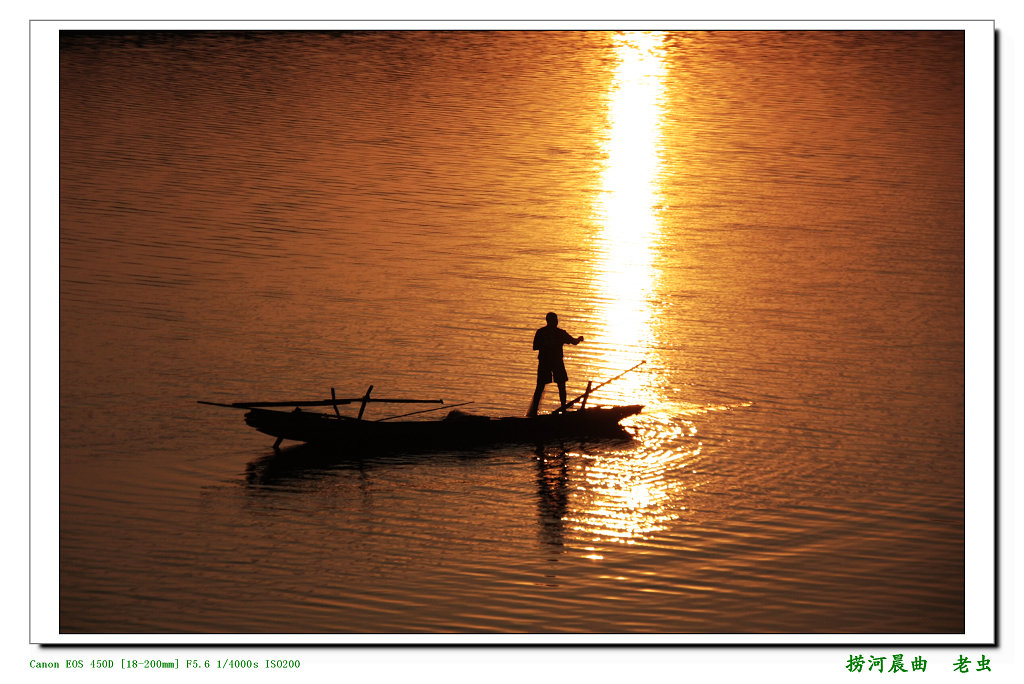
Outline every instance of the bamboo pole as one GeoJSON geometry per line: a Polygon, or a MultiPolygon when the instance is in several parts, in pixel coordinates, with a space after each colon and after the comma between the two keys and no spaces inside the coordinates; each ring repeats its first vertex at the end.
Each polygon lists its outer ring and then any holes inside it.
{"type": "Polygon", "coordinates": [[[357,416],[357,420],[361,420],[363,416],[366,406],[370,399],[370,395],[373,389],[373,385],[370,385],[362,399],[359,411],[357,416]]]}
{"type": "MultiPolygon", "coordinates": [[[[259,401],[226,403],[198,400],[199,404],[238,409],[285,407],[326,407],[336,405],[346,405],[357,402],[362,402],[365,397],[349,398],[318,400],[280,401],[259,401]]],[[[444,404],[444,399],[412,399],[390,398],[369,398],[366,403],[431,403],[444,404]]]]}
{"type": "Polygon", "coordinates": [[[377,422],[381,422],[398,418],[445,409],[448,408],[454,408],[470,404],[475,402],[470,401],[462,403],[420,410],[398,415],[377,419],[377,422]]]}
{"type": "Polygon", "coordinates": [[[566,403],[566,404],[553,412],[554,413],[563,413],[570,407],[586,397],[591,393],[632,371],[638,368],[646,363],[645,359],[630,369],[628,369],[591,389],[587,392],[566,403]]]}

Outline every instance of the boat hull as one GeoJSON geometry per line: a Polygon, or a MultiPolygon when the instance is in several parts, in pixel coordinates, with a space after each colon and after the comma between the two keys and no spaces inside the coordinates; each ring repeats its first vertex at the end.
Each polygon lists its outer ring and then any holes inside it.
{"type": "Polygon", "coordinates": [[[456,412],[441,420],[425,421],[371,421],[314,412],[253,409],[245,414],[246,423],[259,431],[282,440],[354,448],[395,449],[434,449],[459,448],[498,443],[530,443],[557,440],[623,436],[627,434],[618,423],[625,418],[640,413],[642,405],[595,407],[529,418],[523,417],[492,418],[456,412]]]}

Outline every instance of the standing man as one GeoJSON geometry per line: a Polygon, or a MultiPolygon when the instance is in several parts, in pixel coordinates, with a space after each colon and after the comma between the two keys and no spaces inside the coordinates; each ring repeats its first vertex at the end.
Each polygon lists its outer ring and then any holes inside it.
{"type": "Polygon", "coordinates": [[[585,340],[582,336],[574,338],[558,326],[558,315],[550,311],[546,316],[547,325],[536,332],[533,343],[533,349],[538,351],[537,385],[527,416],[532,417],[537,415],[539,404],[545,385],[553,381],[557,384],[562,408],[567,403],[566,382],[568,378],[564,364],[562,347],[566,344],[577,345],[585,340]]]}

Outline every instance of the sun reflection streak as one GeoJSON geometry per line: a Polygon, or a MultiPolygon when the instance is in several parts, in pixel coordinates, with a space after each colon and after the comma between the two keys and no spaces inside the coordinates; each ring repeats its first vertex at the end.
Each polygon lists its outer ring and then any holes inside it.
{"type": "Polygon", "coordinates": [[[634,545],[652,540],[682,517],[691,513],[688,506],[681,504],[710,481],[701,466],[707,457],[703,440],[698,437],[697,423],[690,419],[712,413],[724,412],[751,406],[751,401],[733,404],[710,404],[691,407],[674,416],[641,416],[635,425],[637,443],[627,450],[603,452],[591,455],[576,454],[581,463],[574,470],[575,489],[572,502],[563,518],[571,545],[585,552],[584,557],[601,561],[610,544],[634,545]]]}
{"type": "MultiPolygon", "coordinates": [[[[592,208],[598,252],[596,263],[596,352],[591,370],[596,377],[610,377],[650,357],[657,344],[656,306],[660,274],[656,260],[662,238],[661,213],[662,142],[667,63],[662,35],[656,32],[617,33],[612,36],[615,63],[608,94],[608,131],[602,146],[605,158],[600,191],[592,208]]],[[[681,502],[706,482],[697,469],[704,458],[696,424],[673,411],[665,414],[663,398],[656,396],[655,374],[635,372],[626,375],[601,392],[601,400],[647,404],[649,409],[631,422],[637,441],[625,449],[570,455],[578,464],[571,469],[572,493],[564,515],[565,541],[591,560],[601,561],[614,546],[650,543],[690,511],[681,502]]],[[[717,407],[701,407],[695,414],[717,407]]]]}
{"type": "MultiPolygon", "coordinates": [[[[581,503],[566,518],[567,524],[580,543],[615,543],[632,545],[668,528],[669,524],[681,517],[676,502],[685,488],[699,486],[699,482],[684,483],[677,473],[695,464],[701,456],[702,444],[695,439],[690,425],[659,424],[652,430],[657,436],[651,441],[661,443],[639,451],[613,452],[585,459],[578,495],[581,503]]],[[[585,547],[589,551],[595,551],[595,547],[585,547]]]]}
{"type": "MultiPolygon", "coordinates": [[[[608,94],[608,133],[604,142],[605,164],[594,209],[599,256],[596,265],[600,352],[594,360],[596,374],[611,376],[650,357],[657,346],[657,296],[660,274],[656,259],[662,238],[661,212],[663,127],[667,61],[662,35],[656,32],[618,33],[612,37],[616,64],[608,94]]],[[[615,545],[637,545],[651,542],[690,512],[683,502],[708,481],[697,469],[706,456],[696,423],[687,417],[732,409],[736,406],[706,405],[668,411],[664,398],[657,395],[654,373],[630,373],[601,393],[604,400],[648,403],[648,409],[631,423],[637,441],[625,450],[576,455],[580,462],[572,474],[576,487],[564,519],[567,539],[589,559],[600,562],[615,545]]]]}
{"type": "MultiPolygon", "coordinates": [[[[601,190],[593,210],[600,229],[598,237],[601,255],[597,264],[603,370],[610,373],[633,365],[644,357],[653,340],[651,298],[658,278],[652,259],[661,232],[658,217],[662,105],[666,66],[661,34],[646,32],[613,34],[616,67],[611,82],[608,103],[609,131],[603,145],[606,161],[601,176],[601,190]]],[[[616,393],[625,397],[643,390],[642,376],[634,375],[616,384],[616,393]]]]}

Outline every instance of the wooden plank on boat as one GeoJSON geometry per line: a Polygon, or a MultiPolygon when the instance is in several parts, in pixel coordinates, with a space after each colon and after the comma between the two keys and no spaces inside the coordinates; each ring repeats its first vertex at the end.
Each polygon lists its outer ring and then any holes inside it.
{"type": "Polygon", "coordinates": [[[341,416],[340,412],[338,408],[338,404],[336,396],[336,392],[334,387],[331,387],[331,391],[332,405],[336,416],[340,418],[341,416]]]}
{"type": "Polygon", "coordinates": [[[585,391],[582,396],[582,399],[579,410],[584,410],[586,405],[587,400],[592,392],[592,381],[588,381],[587,387],[585,391]]]}
{"type": "Polygon", "coordinates": [[[357,420],[361,420],[364,414],[367,403],[370,401],[370,395],[372,391],[374,386],[370,385],[362,399],[358,413],[357,420]]]}

